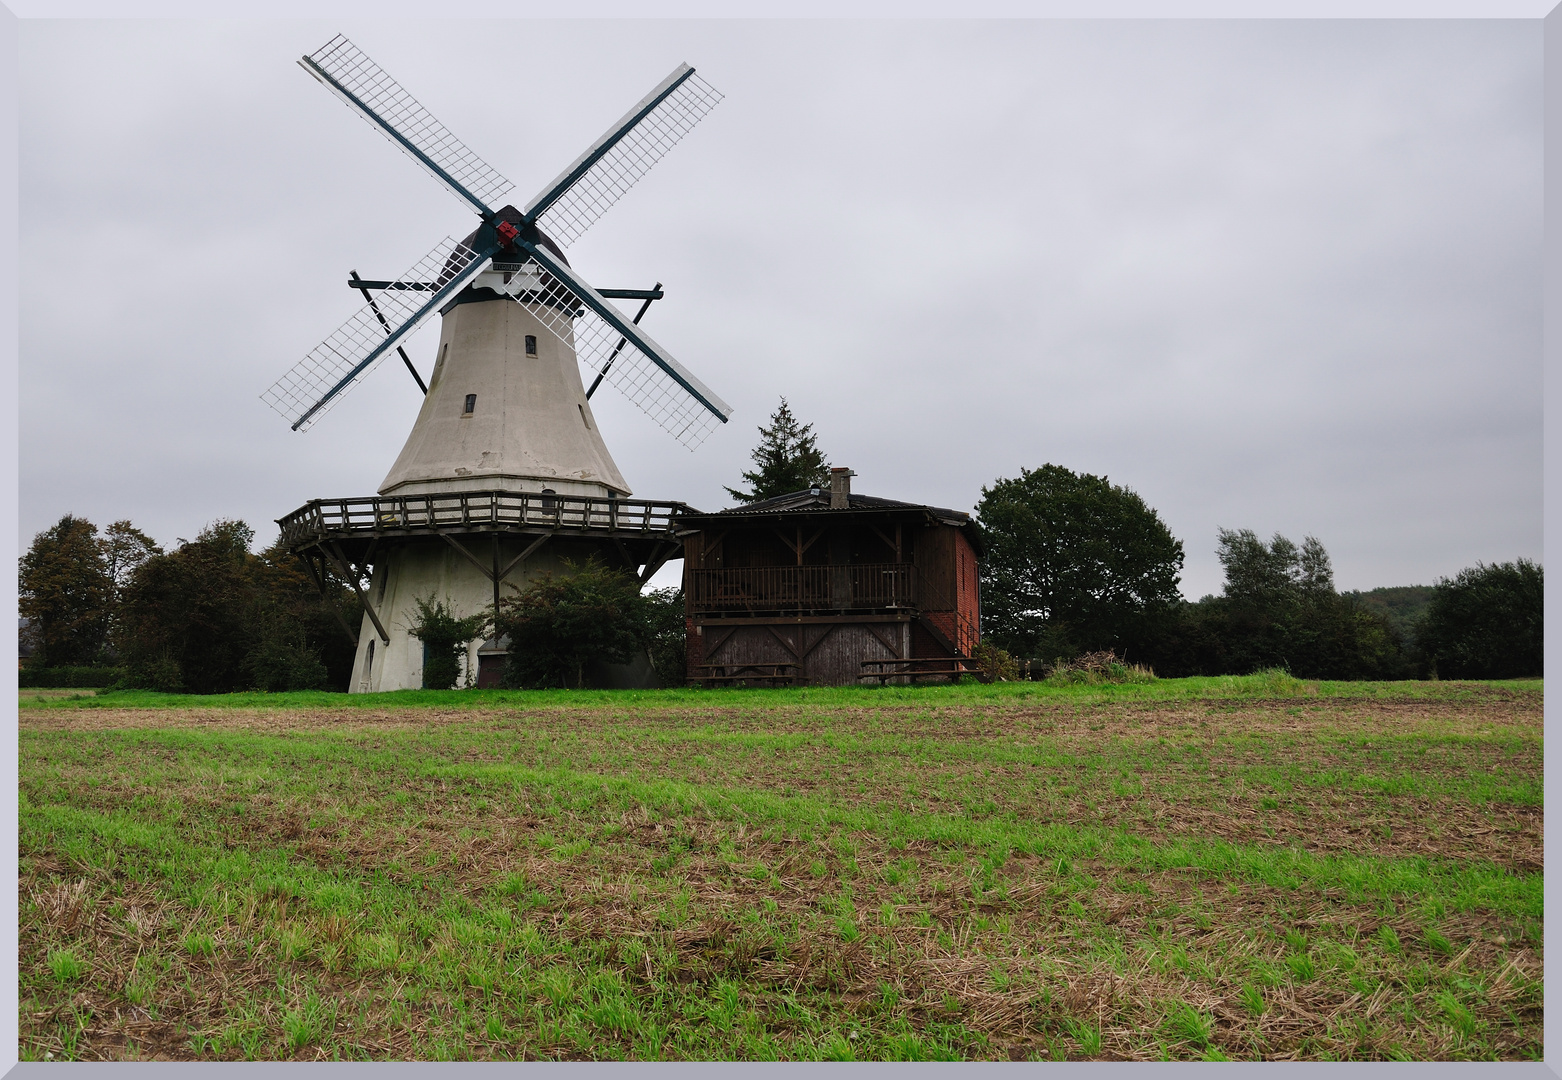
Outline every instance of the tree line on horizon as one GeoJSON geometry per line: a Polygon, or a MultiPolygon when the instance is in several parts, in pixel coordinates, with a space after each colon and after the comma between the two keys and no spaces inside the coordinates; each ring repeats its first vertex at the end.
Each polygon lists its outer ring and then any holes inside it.
{"type": "MultiPolygon", "coordinates": [[[[1179,593],[1184,547],[1136,492],[1099,477],[1048,464],[982,488],[975,519],[987,547],[981,566],[983,639],[1038,671],[1080,656],[1109,652],[1166,676],[1238,674],[1280,667],[1299,677],[1333,679],[1537,677],[1542,671],[1543,571],[1531,560],[1473,566],[1429,586],[1342,593],[1335,588],[1331,560],[1321,541],[1307,535],[1299,545],[1278,533],[1266,543],[1250,529],[1219,529],[1216,549],[1224,574],[1223,592],[1190,602],[1179,593]]],[[[279,540],[257,554],[250,526],[221,519],[167,552],[126,520],[102,529],[70,513],[36,537],[20,562],[21,608],[32,653],[26,669],[40,686],[75,676],[81,686],[109,668],[122,684],[168,691],[346,689],[363,608],[350,584],[328,576],[324,598],[279,540]]],[[[501,607],[498,631],[528,642],[528,656],[509,666],[505,683],[516,686],[581,686],[589,658],[621,663],[628,652],[647,647],[663,680],[672,683],[681,669],[681,592],[665,589],[641,599],[637,582],[589,565],[577,580],[540,583],[501,607]]],[[[744,489],[725,489],[741,504],[828,484],[828,465],[810,425],[799,422],[784,398],[761,432],[744,489]]],[[[493,632],[492,618],[457,620],[431,597],[412,631],[437,644],[437,685],[456,685],[457,655],[475,634],[493,632]]]]}
{"type": "Polygon", "coordinates": [[[1336,589],[1329,554],[1318,538],[1307,536],[1300,545],[1277,533],[1267,544],[1250,529],[1218,529],[1216,552],[1224,572],[1223,592],[1190,602],[1178,590],[1184,547],[1136,492],[1098,477],[1049,464],[983,489],[976,515],[988,548],[982,563],[983,633],[1010,654],[1047,664],[1105,650],[1168,676],[1240,674],[1280,667],[1299,677],[1328,679],[1503,678],[1538,676],[1542,671],[1543,571],[1531,560],[1473,566],[1430,586],[1343,593],[1336,589]]]}

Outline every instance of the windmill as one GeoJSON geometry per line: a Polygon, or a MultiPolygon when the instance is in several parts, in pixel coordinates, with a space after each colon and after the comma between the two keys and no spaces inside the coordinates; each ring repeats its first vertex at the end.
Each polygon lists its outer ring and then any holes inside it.
{"type": "MultiPolygon", "coordinates": [[[[513,185],[465,146],[353,43],[338,35],[299,64],[478,215],[477,229],[459,241],[447,237],[398,278],[366,281],[353,270],[347,283],[366,298],[362,308],[261,395],[297,431],[307,430],[393,351],[399,355],[425,395],[407,442],[373,498],[315,500],[279,521],[284,539],[323,590],[328,569],[357,589],[365,608],[351,690],[388,689],[422,685],[422,644],[406,632],[408,615],[418,598],[448,599],[458,615],[500,605],[500,584],[563,571],[589,556],[638,572],[643,582],[679,549],[673,521],[683,504],[635,500],[598,432],[589,399],[603,382],[613,385],[691,451],[733,411],[638,325],[660,290],[594,289],[571,266],[563,253],[722,98],[683,63],[523,207],[497,206],[513,185]],[[426,386],[401,343],[439,314],[442,332],[426,386]],[[632,319],[610,303],[610,298],[643,301],[632,319]],[[593,375],[589,390],[583,385],[582,365],[593,375]]],[[[491,639],[468,662],[482,680],[493,677],[501,647],[491,639]]]]}

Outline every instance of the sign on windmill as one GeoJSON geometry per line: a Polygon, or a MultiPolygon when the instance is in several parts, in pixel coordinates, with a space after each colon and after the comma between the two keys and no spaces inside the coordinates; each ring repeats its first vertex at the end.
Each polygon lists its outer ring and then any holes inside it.
{"type": "MultiPolygon", "coordinates": [[[[461,240],[444,239],[398,278],[368,281],[352,271],[347,283],[365,297],[364,306],[261,396],[298,431],[307,430],[390,353],[397,352],[425,394],[405,445],[373,498],[316,500],[279,521],[284,539],[324,589],[328,570],[355,588],[366,607],[351,690],[382,690],[422,685],[422,644],[406,632],[416,598],[446,599],[458,615],[499,607],[502,583],[514,586],[591,558],[638,573],[643,582],[680,550],[673,523],[682,503],[636,501],[598,431],[589,400],[602,381],[611,384],[692,451],[733,410],[640,328],[640,320],[662,289],[594,289],[572,267],[563,252],[722,99],[687,63],[678,67],[524,207],[496,206],[513,185],[458,140],[354,44],[340,35],[299,63],[479,216],[478,228],[461,240]],[[442,331],[426,385],[401,342],[438,314],[442,331]],[[609,303],[610,298],[643,301],[632,318],[609,303]],[[585,389],[581,365],[594,377],[585,389]]],[[[502,659],[502,642],[470,647],[468,670],[491,682],[502,659]]]]}

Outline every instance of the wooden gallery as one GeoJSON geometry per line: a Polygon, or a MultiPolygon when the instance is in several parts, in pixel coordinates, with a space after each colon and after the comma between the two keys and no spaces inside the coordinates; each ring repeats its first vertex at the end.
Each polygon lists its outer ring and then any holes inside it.
{"type": "Polygon", "coordinates": [[[716,513],[685,513],[678,518],[683,542],[689,679],[704,684],[763,682],[842,686],[866,679],[894,682],[951,678],[977,669],[971,657],[979,636],[980,614],[977,561],[983,551],[978,530],[968,513],[851,493],[849,469],[835,468],[828,489],[814,488],[716,513]]]}

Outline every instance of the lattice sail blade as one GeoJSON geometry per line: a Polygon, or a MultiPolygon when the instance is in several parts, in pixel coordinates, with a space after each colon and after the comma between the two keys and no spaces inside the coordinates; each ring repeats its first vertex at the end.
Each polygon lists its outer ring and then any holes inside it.
{"type": "Polygon", "coordinates": [[[523,212],[527,220],[535,220],[550,239],[564,246],[574,242],[700,121],[724,96],[697,76],[686,63],[672,73],[529,203],[523,212]]]}
{"type": "Polygon", "coordinates": [[[345,391],[358,383],[400,341],[428,320],[452,295],[467,284],[489,262],[487,257],[448,237],[396,280],[435,283],[434,291],[386,290],[379,294],[377,311],[368,303],[260,396],[263,400],[291,423],[295,430],[306,430],[330,409],[345,391]]]}
{"type": "Polygon", "coordinates": [[[481,215],[497,204],[513,184],[466,147],[376,63],[340,34],[318,50],[302,58],[299,63],[415,161],[481,215]]]}
{"type": "Polygon", "coordinates": [[[692,451],[733,412],[730,407],[609,303],[576,276],[558,273],[529,258],[512,280],[517,286],[512,298],[523,305],[572,351],[592,377],[606,369],[604,379],[692,451]]]}

